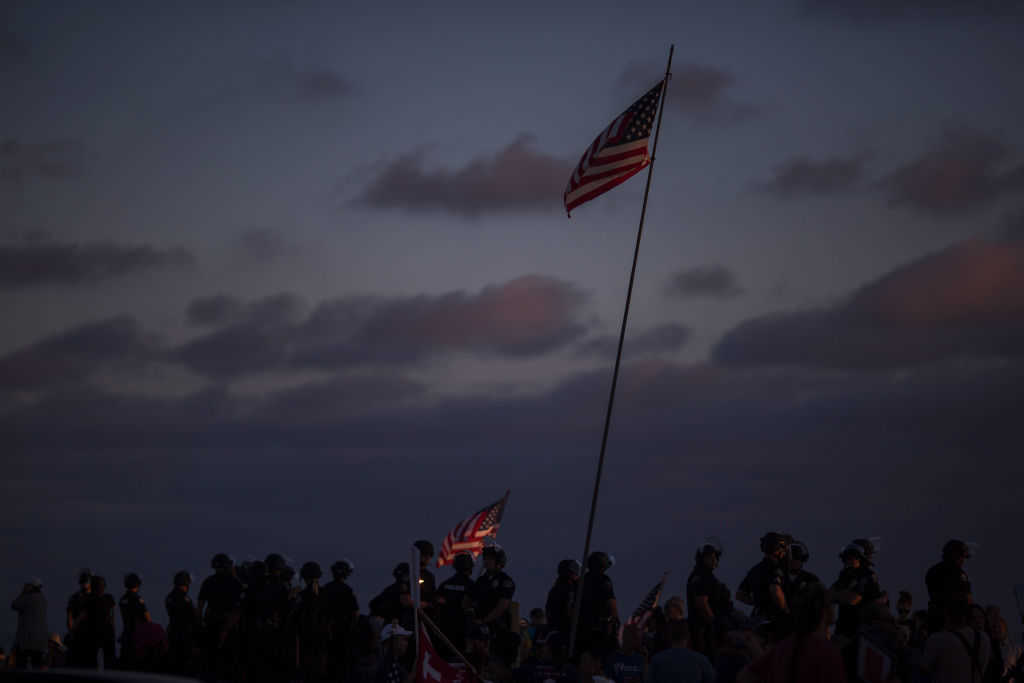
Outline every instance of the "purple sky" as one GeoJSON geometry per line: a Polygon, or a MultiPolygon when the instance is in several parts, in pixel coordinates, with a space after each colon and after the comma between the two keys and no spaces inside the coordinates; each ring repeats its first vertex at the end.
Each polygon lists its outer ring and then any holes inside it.
{"type": "MultiPolygon", "coordinates": [[[[979,599],[1011,612],[1024,552],[1015,540],[1021,517],[1020,408],[1024,399],[1024,48],[1022,3],[821,0],[739,3],[459,3],[360,6],[281,0],[254,10],[239,3],[5,3],[0,16],[0,265],[0,394],[2,590],[13,596],[27,575],[43,577],[58,615],[79,566],[91,566],[118,588],[126,571],[143,573],[143,594],[158,604],[179,567],[205,575],[211,554],[226,550],[240,560],[279,550],[298,562],[350,557],[363,605],[382,587],[414,538],[440,539],[458,520],[513,489],[501,540],[526,609],[541,603],[558,560],[580,554],[644,176],[564,216],[560,197],[574,163],[596,134],[659,79],[670,44],[676,44],[594,543],[618,557],[613,575],[628,610],[666,568],[678,589],[704,536],[720,536],[726,549],[720,574],[733,589],[757,555],[757,538],[768,529],[788,530],[811,547],[811,570],[832,581],[839,547],[855,536],[883,536],[879,575],[890,593],[907,587],[924,606],[923,574],[949,536],[982,544],[969,568],[979,599]]],[[[10,613],[0,624],[5,644],[15,625],[10,613]]]]}

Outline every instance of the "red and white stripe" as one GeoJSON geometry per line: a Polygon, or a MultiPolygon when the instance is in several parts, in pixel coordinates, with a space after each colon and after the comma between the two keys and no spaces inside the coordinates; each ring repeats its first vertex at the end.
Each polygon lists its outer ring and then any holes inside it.
{"type": "Polygon", "coordinates": [[[635,115],[633,111],[628,110],[613,120],[611,124],[598,135],[582,156],[570,179],[564,194],[564,201],[567,212],[624,182],[650,164],[648,149],[649,135],[624,144],[617,144],[628,129],[635,115]]]}
{"type": "Polygon", "coordinates": [[[500,525],[502,510],[507,499],[507,493],[506,498],[476,513],[458,524],[445,538],[441,546],[437,561],[437,566],[441,567],[451,563],[459,553],[469,553],[476,557],[482,553],[484,546],[484,540],[495,535],[500,525]],[[497,520],[490,524],[488,520],[497,520]]]}

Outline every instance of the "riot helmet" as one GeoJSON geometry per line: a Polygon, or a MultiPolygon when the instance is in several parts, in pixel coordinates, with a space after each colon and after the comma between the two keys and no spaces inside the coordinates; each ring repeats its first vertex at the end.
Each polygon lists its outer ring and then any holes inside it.
{"type": "Polygon", "coordinates": [[[606,552],[600,551],[593,551],[587,559],[587,567],[588,571],[602,573],[614,566],[614,558],[606,552]]]}
{"type": "Polygon", "coordinates": [[[234,565],[232,558],[228,555],[224,553],[219,553],[214,555],[211,561],[211,568],[218,570],[222,570],[231,569],[234,565]]]}
{"type": "Polygon", "coordinates": [[[190,586],[192,582],[192,578],[189,572],[184,570],[181,570],[176,573],[173,578],[173,584],[175,587],[190,586]]]}
{"type": "Polygon", "coordinates": [[[343,580],[348,578],[354,572],[354,565],[349,559],[343,559],[332,564],[331,569],[332,575],[335,580],[343,580]]]}
{"type": "Polygon", "coordinates": [[[314,561],[308,561],[301,566],[300,575],[303,580],[309,581],[321,578],[322,572],[320,565],[314,561]]]}
{"type": "Polygon", "coordinates": [[[129,590],[140,587],[142,583],[141,577],[136,573],[132,572],[124,576],[124,587],[129,590]]]}
{"type": "Polygon", "coordinates": [[[564,578],[578,578],[581,572],[581,567],[578,561],[574,559],[564,559],[558,563],[558,576],[564,578]]]}

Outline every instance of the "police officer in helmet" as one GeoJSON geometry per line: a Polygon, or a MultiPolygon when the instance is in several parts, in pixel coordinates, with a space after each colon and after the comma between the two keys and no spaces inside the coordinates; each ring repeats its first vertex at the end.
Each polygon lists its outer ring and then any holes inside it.
{"type": "Polygon", "coordinates": [[[577,634],[576,652],[593,652],[603,654],[611,651],[613,645],[612,638],[616,637],[619,624],[619,617],[613,583],[607,572],[614,564],[614,558],[604,551],[596,551],[591,553],[587,559],[587,571],[583,578],[580,590],[580,613],[577,634]]]}
{"type": "Polygon", "coordinates": [[[482,554],[485,571],[477,580],[474,587],[475,612],[479,622],[489,627],[492,634],[510,631],[512,626],[510,608],[516,587],[514,581],[504,570],[508,560],[507,552],[498,545],[484,547],[482,554]]]}
{"type": "Polygon", "coordinates": [[[929,596],[928,613],[929,631],[934,632],[942,630],[947,605],[956,600],[972,601],[971,585],[964,566],[971,555],[969,546],[963,541],[958,539],[951,539],[945,543],[942,549],[942,560],[927,571],[925,579],[929,596]]]}
{"type": "Polygon", "coordinates": [[[575,597],[578,589],[581,567],[578,561],[574,559],[564,559],[557,565],[557,577],[555,583],[549,591],[545,606],[545,613],[550,630],[561,632],[567,638],[570,630],[575,597]]]}
{"type": "Polygon", "coordinates": [[[192,582],[192,577],[186,570],[176,572],[173,578],[173,587],[165,599],[165,607],[169,618],[167,632],[169,649],[168,654],[168,667],[171,673],[182,675],[192,672],[192,656],[199,624],[197,609],[188,593],[192,582]]]}
{"type": "MultiPolygon", "coordinates": [[[[437,590],[436,599],[439,610],[439,628],[454,646],[464,652],[467,628],[474,615],[473,606],[474,581],[471,577],[475,562],[469,553],[460,553],[453,558],[454,574],[440,584],[437,590]]],[[[440,650],[447,656],[454,655],[439,645],[440,650]]]]}
{"type": "Polygon", "coordinates": [[[794,541],[790,546],[790,551],[788,567],[788,585],[786,591],[787,595],[791,597],[797,595],[804,589],[814,583],[820,583],[820,579],[814,574],[804,568],[810,557],[808,547],[802,541],[794,541]]]}
{"type": "Polygon", "coordinates": [[[709,540],[697,548],[695,556],[695,565],[687,581],[687,598],[689,617],[691,648],[713,659],[714,653],[716,619],[722,619],[734,611],[729,590],[714,574],[720,562],[722,554],[722,548],[717,542],[709,540]]]}
{"type": "Polygon", "coordinates": [[[750,569],[738,588],[736,595],[738,600],[753,607],[752,617],[768,624],[769,635],[778,638],[783,636],[788,630],[789,605],[785,594],[786,576],[786,559],[788,555],[789,540],[786,534],[775,532],[768,532],[760,539],[760,547],[764,556],[760,562],[750,569]]]}
{"type": "Polygon", "coordinates": [[[127,668],[134,666],[137,661],[135,647],[135,633],[140,623],[151,621],[151,616],[146,605],[139,592],[142,582],[140,576],[135,573],[128,573],[124,579],[124,586],[126,590],[119,602],[119,606],[122,618],[123,629],[121,639],[121,664],[127,668]]]}
{"type": "Polygon", "coordinates": [[[319,581],[322,576],[322,570],[317,562],[310,561],[303,564],[299,573],[305,587],[299,592],[294,618],[294,630],[296,638],[297,660],[306,681],[316,681],[325,677],[327,670],[327,655],[328,637],[326,604],[322,597],[319,581]]]}
{"type": "Polygon", "coordinates": [[[91,586],[92,572],[88,569],[81,569],[78,575],[78,581],[79,589],[69,598],[66,611],[67,629],[71,635],[70,642],[70,657],[72,665],[80,667],[94,665],[94,661],[90,663],[91,649],[89,627],[86,616],[87,607],[92,597],[91,586]]]}
{"type": "Polygon", "coordinates": [[[332,680],[346,680],[348,676],[352,642],[359,609],[358,602],[353,590],[346,582],[354,570],[354,565],[348,558],[334,562],[331,567],[332,581],[326,584],[321,591],[325,604],[329,636],[328,657],[328,665],[332,680]]]}
{"type": "Polygon", "coordinates": [[[854,639],[860,626],[860,615],[864,607],[878,600],[883,595],[874,572],[869,565],[864,546],[858,543],[850,543],[841,550],[839,556],[844,566],[832,588],[835,600],[839,603],[839,616],[836,625],[836,633],[854,639]]]}
{"type": "Polygon", "coordinates": [[[390,623],[397,620],[402,627],[410,631],[414,626],[414,607],[411,595],[410,584],[410,566],[408,562],[397,564],[392,573],[394,581],[369,602],[370,616],[382,618],[385,622],[390,623]]]}
{"type": "Polygon", "coordinates": [[[234,562],[231,557],[224,553],[218,553],[211,559],[211,567],[216,572],[204,580],[200,587],[198,598],[198,606],[205,632],[205,647],[208,670],[216,675],[231,677],[235,674],[234,670],[238,663],[238,630],[241,614],[241,605],[244,587],[234,574],[234,562]]]}

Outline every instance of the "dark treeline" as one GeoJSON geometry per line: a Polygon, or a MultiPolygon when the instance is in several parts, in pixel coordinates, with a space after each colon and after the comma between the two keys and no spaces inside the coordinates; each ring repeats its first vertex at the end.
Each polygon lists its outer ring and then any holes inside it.
{"type": "Polygon", "coordinates": [[[615,559],[603,552],[591,553],[584,568],[572,558],[560,561],[546,602],[520,617],[514,579],[505,571],[509,555],[497,545],[484,548],[480,572],[472,555],[456,555],[451,576],[439,584],[430,568],[435,550],[428,541],[417,541],[421,566],[396,565],[389,583],[364,606],[347,583],[355,568],[349,559],[330,565],[328,581],[318,562],[305,562],[297,572],[280,553],[237,565],[224,553],[211,558],[212,573],[193,591],[193,578],[185,570],[173,573],[172,588],[162,600],[169,618],[166,628],[155,622],[137,573],[124,576],[124,593],[116,600],[103,577],[82,569],[78,589],[68,600],[65,638],[46,632],[46,601],[40,581],[28,582],[12,605],[19,618],[15,651],[6,659],[5,666],[111,668],[195,676],[209,681],[401,683],[422,680],[412,642],[416,608],[437,631],[430,633],[436,650],[470,681],[474,670],[486,681],[523,683],[716,681],[726,683],[884,680],[987,683],[1020,680],[1020,648],[1009,642],[1006,621],[997,608],[975,605],[965,565],[971,554],[967,544],[953,539],[943,546],[940,561],[924,570],[929,600],[915,612],[913,596],[900,590],[893,600],[874,569],[875,548],[870,539],[854,539],[840,553],[842,568],[835,580],[823,581],[803,568],[811,556],[806,545],[785,534],[770,532],[760,539],[763,556],[733,592],[715,576],[723,551],[713,540],[697,548],[685,595],[663,598],[659,583],[635,611],[621,615],[610,570],[615,559]],[[570,642],[575,600],[581,600],[576,642],[570,642]],[[751,607],[749,616],[735,607],[734,599],[751,607]],[[115,633],[115,613],[120,613],[123,631],[115,633]]]}

